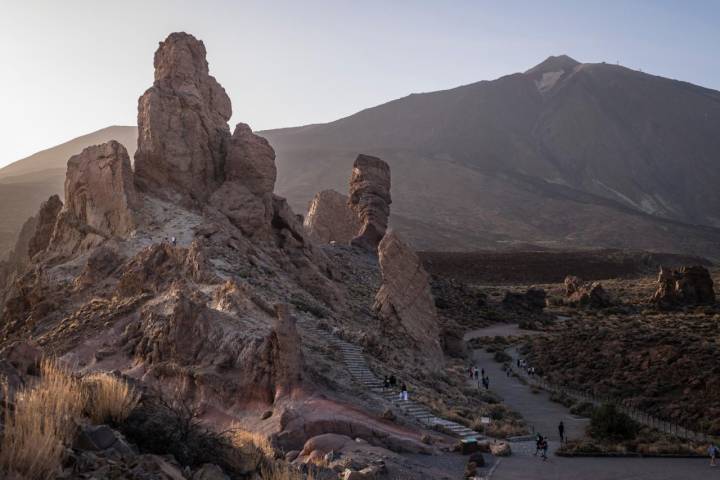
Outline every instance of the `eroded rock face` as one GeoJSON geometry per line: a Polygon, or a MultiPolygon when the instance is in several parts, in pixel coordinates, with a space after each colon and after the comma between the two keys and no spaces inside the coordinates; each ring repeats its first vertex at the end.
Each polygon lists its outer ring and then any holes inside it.
{"type": "Polygon", "coordinates": [[[713,281],[708,270],[701,266],[686,266],[676,270],[661,268],[657,282],[657,289],[653,296],[651,301],[666,309],[676,306],[688,305],[711,304],[715,302],[715,294],[713,281]]]}
{"type": "Polygon", "coordinates": [[[609,295],[600,282],[587,283],[575,276],[567,276],[564,281],[566,292],[566,298],[568,303],[572,305],[594,308],[605,308],[612,305],[612,301],[609,295]]]}
{"type": "Polygon", "coordinates": [[[302,342],[296,327],[296,318],[289,313],[287,304],[277,304],[275,308],[276,313],[271,340],[273,347],[273,367],[275,383],[275,398],[291,395],[293,390],[299,387],[302,381],[302,375],[304,364],[301,346],[302,342]]]}
{"type": "Polygon", "coordinates": [[[387,227],[391,201],[390,189],[391,185],[390,169],[386,162],[376,157],[361,154],[355,160],[350,181],[350,192],[348,204],[355,213],[361,225],[360,230],[352,240],[350,244],[369,250],[375,250],[385,234],[387,227]]]}
{"type": "Polygon", "coordinates": [[[145,92],[139,100],[138,113],[138,147],[135,157],[136,182],[141,189],[165,194],[168,198],[196,201],[206,201],[222,182],[224,175],[224,164],[230,138],[230,132],[227,123],[232,113],[230,100],[222,86],[210,75],[203,42],[186,33],[172,33],[159,47],[154,57],[155,79],[153,86],[145,92]]]}
{"type": "Polygon", "coordinates": [[[70,158],[65,183],[65,203],[60,213],[50,242],[53,249],[68,253],[93,247],[112,237],[126,237],[136,227],[135,210],[139,202],[132,179],[132,170],[126,149],[116,141],[111,141],[104,144],[86,148],[83,152],[70,158]]]}
{"type": "Polygon", "coordinates": [[[43,251],[48,247],[57,219],[58,215],[62,208],[63,204],[58,195],[53,195],[46,201],[41,204],[34,233],[28,245],[28,254],[30,258],[43,251]]]}
{"type": "Polygon", "coordinates": [[[443,356],[439,336],[439,326],[434,300],[431,293],[428,275],[424,269],[419,258],[399,237],[394,231],[388,231],[379,244],[378,253],[382,276],[382,284],[375,298],[373,309],[384,322],[384,329],[396,334],[406,335],[410,343],[414,343],[417,349],[423,352],[430,366],[440,366],[443,356]]]}
{"type": "Polygon", "coordinates": [[[311,239],[319,243],[326,243],[335,242],[347,245],[358,234],[361,225],[357,216],[348,206],[348,197],[334,190],[325,190],[316,194],[310,204],[308,212],[304,220],[304,227],[306,232],[311,239]]]}

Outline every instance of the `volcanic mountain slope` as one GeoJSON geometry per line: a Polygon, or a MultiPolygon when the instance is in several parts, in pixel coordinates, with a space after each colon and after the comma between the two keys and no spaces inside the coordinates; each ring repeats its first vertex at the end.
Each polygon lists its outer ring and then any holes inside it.
{"type": "Polygon", "coordinates": [[[719,226],[720,196],[716,187],[720,182],[720,92],[608,64],[581,64],[565,56],[551,58],[526,72],[434,93],[414,94],[330,123],[261,132],[275,146],[278,156],[278,188],[296,208],[304,208],[319,188],[347,189],[347,166],[359,151],[383,157],[404,183],[394,190],[394,223],[417,247],[433,249],[493,247],[522,242],[548,246],[582,247],[595,246],[661,250],[717,256],[720,230],[690,225],[719,226]]]}
{"type": "Polygon", "coordinates": [[[54,194],[62,195],[65,176],[67,159],[71,156],[79,153],[86,147],[115,139],[127,148],[132,158],[137,144],[137,128],[133,126],[112,126],[74,139],[57,146],[42,151],[20,160],[0,169],[0,260],[13,244],[17,235],[26,219],[37,212],[41,202],[54,194]]]}

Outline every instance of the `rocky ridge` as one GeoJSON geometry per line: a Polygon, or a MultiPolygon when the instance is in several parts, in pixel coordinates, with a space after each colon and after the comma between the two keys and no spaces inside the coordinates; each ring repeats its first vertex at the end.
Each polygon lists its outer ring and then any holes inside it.
{"type": "MultiPolygon", "coordinates": [[[[434,369],[443,361],[429,281],[416,255],[391,232],[379,252],[385,286],[378,295],[378,317],[371,310],[375,284],[371,257],[364,249],[319,248],[305,234],[301,218],[273,191],[276,173],[272,146],[241,123],[230,137],[227,125],[231,105],[223,89],[209,74],[203,43],[186,34],[170,34],[155,54],[155,84],[140,98],[138,147],[134,172],[125,148],[113,141],[88,148],[68,161],[64,204],[52,197],[39,213],[30,243],[34,254],[3,289],[0,346],[27,339],[76,367],[79,374],[110,369],[143,386],[179,396],[219,429],[239,421],[265,435],[279,452],[300,451],[315,436],[331,433],[354,436],[380,448],[401,451],[423,450],[417,426],[382,421],[367,405],[360,407],[353,385],[337,383],[338,366],[325,360],[323,341],[300,337],[299,319],[316,324],[322,317],[345,337],[368,343],[375,354],[401,349],[412,366],[425,357],[434,369]],[[385,325],[390,336],[371,335],[385,325]],[[412,282],[410,291],[403,288],[405,280],[412,282]]],[[[364,223],[359,236],[362,247],[372,246],[384,232],[389,202],[389,169],[372,158],[370,171],[360,159],[355,200],[364,223]],[[379,194],[370,180],[379,177],[379,194]]],[[[423,383],[422,369],[406,371],[408,380],[423,383]]],[[[391,355],[386,365],[404,365],[391,355]]]]}

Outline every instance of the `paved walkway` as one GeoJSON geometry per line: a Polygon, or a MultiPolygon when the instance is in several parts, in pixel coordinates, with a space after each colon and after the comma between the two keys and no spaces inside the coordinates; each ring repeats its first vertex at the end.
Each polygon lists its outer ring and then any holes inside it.
{"type": "MultiPolygon", "coordinates": [[[[502,397],[505,404],[522,415],[534,431],[549,436],[549,459],[544,462],[538,457],[533,456],[534,442],[512,442],[513,456],[501,459],[490,477],[494,480],[688,480],[712,478],[720,479],[720,468],[710,468],[706,459],[619,458],[572,458],[558,457],[552,454],[559,446],[557,425],[562,419],[568,439],[582,437],[588,420],[570,414],[568,409],[550,400],[547,392],[532,393],[531,389],[514,377],[507,377],[500,364],[493,360],[493,355],[483,350],[474,350],[474,359],[478,368],[484,368],[490,379],[490,390],[502,397]]],[[[471,332],[466,335],[465,339],[487,336],[504,336],[530,332],[520,331],[517,326],[502,324],[471,332]]]]}

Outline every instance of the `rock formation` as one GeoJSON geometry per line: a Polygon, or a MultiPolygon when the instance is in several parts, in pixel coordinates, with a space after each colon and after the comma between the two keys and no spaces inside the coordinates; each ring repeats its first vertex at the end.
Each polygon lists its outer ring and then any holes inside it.
{"type": "Polygon", "coordinates": [[[575,276],[567,276],[564,281],[566,292],[566,300],[569,304],[579,306],[594,308],[605,308],[611,306],[612,302],[609,295],[600,282],[587,283],[575,276]]]}
{"type": "Polygon", "coordinates": [[[383,322],[383,331],[407,336],[408,341],[403,343],[414,343],[416,348],[422,352],[429,365],[436,368],[441,364],[443,356],[439,338],[439,325],[434,300],[431,293],[428,275],[425,271],[418,256],[404,243],[394,231],[388,231],[383,238],[378,247],[379,262],[382,274],[382,284],[375,298],[373,309],[383,322]]]}
{"type": "Polygon", "coordinates": [[[37,219],[37,224],[33,236],[28,245],[28,254],[31,258],[38,253],[43,251],[48,247],[57,219],[58,215],[62,208],[63,204],[57,195],[53,195],[46,201],[42,203],[37,219]]]}
{"type": "Polygon", "coordinates": [[[306,232],[311,239],[319,243],[325,243],[336,242],[342,244],[348,244],[358,233],[360,229],[360,223],[356,214],[348,205],[348,197],[334,190],[323,190],[315,195],[309,206],[308,212],[304,220],[304,227],[306,232]]]}
{"type": "Polygon", "coordinates": [[[360,229],[356,236],[352,239],[351,244],[368,250],[375,250],[383,237],[387,228],[390,211],[391,197],[390,192],[391,182],[390,169],[387,163],[376,157],[361,154],[355,160],[350,181],[350,192],[348,204],[355,213],[359,220],[361,225],[360,229]]]}
{"type": "Polygon", "coordinates": [[[715,300],[714,283],[707,269],[701,266],[686,266],[676,270],[661,268],[658,277],[656,291],[652,297],[651,301],[665,308],[686,305],[713,304],[715,300]]]}
{"type": "Polygon", "coordinates": [[[49,245],[53,250],[67,254],[97,246],[105,240],[114,237],[125,237],[136,227],[135,210],[139,202],[132,179],[132,170],[126,149],[119,142],[111,141],[104,144],[87,148],[80,154],[69,158],[65,184],[65,203],[58,216],[57,222],[49,245]]]}
{"type": "Polygon", "coordinates": [[[300,386],[302,380],[304,364],[301,346],[302,342],[296,327],[296,318],[290,315],[287,304],[279,304],[275,306],[276,313],[271,340],[273,347],[273,369],[275,384],[275,399],[290,395],[294,389],[300,386]]]}
{"type": "Polygon", "coordinates": [[[241,229],[246,235],[267,238],[273,214],[273,193],[276,177],[275,152],[265,139],[254,134],[247,124],[238,123],[229,144],[224,173],[225,181],[211,196],[210,203],[226,215],[234,225],[241,229]]]}
{"type": "Polygon", "coordinates": [[[155,78],[153,86],[147,90],[139,100],[138,113],[138,147],[135,157],[136,182],[142,190],[162,193],[171,198],[187,200],[206,201],[222,182],[224,165],[230,134],[227,123],[232,113],[230,100],[222,86],[210,75],[203,42],[186,33],[172,33],[159,47],[154,56],[155,78]]]}

